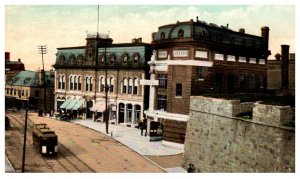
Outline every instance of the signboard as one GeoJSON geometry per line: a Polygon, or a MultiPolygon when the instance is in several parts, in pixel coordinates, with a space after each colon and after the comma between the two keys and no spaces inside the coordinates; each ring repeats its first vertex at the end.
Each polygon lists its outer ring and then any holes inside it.
{"type": "Polygon", "coordinates": [[[255,64],[256,63],[256,59],[254,58],[250,58],[249,61],[249,63],[251,63],[255,64]]]}
{"type": "Polygon", "coordinates": [[[167,51],[158,51],[158,58],[167,58],[167,51]]]}
{"type": "Polygon", "coordinates": [[[231,61],[234,62],[235,60],[235,56],[231,55],[227,55],[227,61],[231,61]]]}
{"type": "Polygon", "coordinates": [[[143,85],[148,85],[152,86],[153,85],[157,86],[159,82],[158,80],[140,80],[140,84],[143,85]]]}

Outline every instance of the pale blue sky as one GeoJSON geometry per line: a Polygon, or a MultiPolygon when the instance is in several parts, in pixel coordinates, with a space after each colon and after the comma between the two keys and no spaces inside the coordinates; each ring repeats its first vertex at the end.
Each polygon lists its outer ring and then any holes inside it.
{"type": "MultiPolygon", "coordinates": [[[[231,29],[236,31],[240,28],[245,28],[247,34],[260,35],[262,26],[270,26],[270,39],[269,44],[272,54],[269,59],[274,59],[274,55],[280,52],[280,44],[286,44],[290,45],[290,52],[295,52],[295,6],[289,5],[262,5],[254,6],[232,5],[195,5],[152,5],[148,6],[126,5],[114,5],[112,6],[100,6],[100,32],[106,33],[110,30],[110,36],[116,43],[131,42],[132,38],[142,37],[144,42],[151,43],[151,33],[157,31],[159,26],[174,23],[178,20],[181,21],[187,21],[194,19],[198,16],[200,20],[220,25],[224,25],[228,24],[231,29]]],[[[39,5],[35,6],[15,6],[5,5],[5,51],[11,52],[11,59],[21,58],[25,64],[27,69],[34,70],[42,66],[41,62],[41,58],[37,51],[37,45],[48,45],[48,52],[45,56],[45,66],[48,70],[55,61],[56,48],[61,47],[80,46],[85,44],[86,31],[97,31],[97,5],[77,6],[64,5],[52,6],[43,6],[39,5]]]]}

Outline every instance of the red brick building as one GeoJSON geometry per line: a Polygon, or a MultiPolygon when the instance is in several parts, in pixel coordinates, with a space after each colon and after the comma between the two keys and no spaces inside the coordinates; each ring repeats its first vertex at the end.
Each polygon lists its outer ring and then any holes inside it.
{"type": "MultiPolygon", "coordinates": [[[[159,84],[150,86],[150,96],[149,109],[144,112],[149,121],[159,121],[163,126],[163,142],[166,144],[183,144],[185,139],[186,123],[188,119],[189,112],[190,96],[211,93],[257,92],[262,92],[266,90],[267,72],[267,57],[271,54],[268,49],[269,33],[269,27],[261,27],[261,36],[246,34],[244,28],[237,31],[232,31],[228,26],[218,26],[218,25],[201,21],[197,17],[196,21],[179,22],[159,27],[157,32],[152,34],[152,41],[151,45],[154,50],[152,58],[149,63],[151,76],[150,80],[159,84]]],[[[183,145],[178,145],[178,147],[183,147],[183,145]]]]}
{"type": "Polygon", "coordinates": [[[24,65],[21,61],[21,59],[19,59],[16,61],[11,61],[10,57],[10,53],[9,52],[5,52],[5,80],[6,82],[10,81],[13,77],[21,71],[24,71],[25,70],[25,66],[24,65]]]}

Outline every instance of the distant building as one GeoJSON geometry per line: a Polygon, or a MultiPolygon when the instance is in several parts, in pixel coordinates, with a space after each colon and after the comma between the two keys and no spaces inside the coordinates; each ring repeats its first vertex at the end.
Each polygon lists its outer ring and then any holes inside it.
{"type": "Polygon", "coordinates": [[[5,82],[7,82],[11,80],[15,75],[21,71],[24,71],[25,70],[25,66],[24,65],[21,61],[21,59],[19,59],[16,61],[11,61],[10,56],[10,52],[5,52],[5,82]]]}
{"type": "Polygon", "coordinates": [[[287,90],[293,95],[295,95],[295,53],[289,53],[289,46],[283,44],[282,49],[282,53],[280,54],[276,54],[275,57],[276,59],[272,60],[268,60],[268,65],[267,63],[268,68],[268,72],[267,87],[268,90],[280,90],[283,88],[285,88],[282,83],[282,78],[286,78],[285,79],[284,81],[288,84],[284,84],[287,86],[286,90],[287,90]],[[286,61],[287,66],[283,66],[283,61],[286,61]],[[287,69],[283,71],[284,67],[285,68],[287,69]],[[282,74],[285,72],[287,74],[282,74]],[[285,58],[282,57],[287,57],[285,58]]]}
{"type": "Polygon", "coordinates": [[[5,97],[6,99],[5,104],[6,108],[25,108],[27,103],[30,109],[39,110],[44,110],[44,77],[45,75],[46,99],[46,112],[49,113],[53,110],[54,102],[53,94],[54,92],[54,71],[48,71],[44,74],[42,69],[37,71],[21,71],[8,82],[6,83],[5,88],[5,97]]]}
{"type": "Polygon", "coordinates": [[[150,44],[143,43],[141,38],[137,39],[133,39],[132,43],[128,43],[112,44],[113,40],[105,35],[93,34],[86,37],[86,46],[59,48],[57,50],[57,58],[54,65],[55,71],[55,110],[58,112],[68,112],[72,113],[77,117],[88,118],[103,121],[103,113],[105,109],[105,81],[107,78],[108,102],[109,119],[113,122],[128,126],[135,126],[142,120],[145,104],[148,109],[148,94],[143,85],[140,85],[140,81],[149,77],[149,68],[147,63],[151,58],[150,44]]]}
{"type": "Polygon", "coordinates": [[[152,34],[152,47],[155,51],[150,62],[151,80],[159,84],[150,86],[150,98],[149,109],[145,111],[148,121],[159,121],[163,126],[163,142],[166,144],[175,145],[182,147],[185,140],[186,127],[189,113],[190,96],[211,93],[257,92],[265,92],[267,85],[267,57],[271,54],[268,49],[269,33],[269,27],[261,27],[261,36],[246,34],[244,29],[240,29],[238,32],[231,30],[228,26],[220,26],[202,21],[196,20],[196,21],[179,22],[159,27],[157,32],[152,34]]]}

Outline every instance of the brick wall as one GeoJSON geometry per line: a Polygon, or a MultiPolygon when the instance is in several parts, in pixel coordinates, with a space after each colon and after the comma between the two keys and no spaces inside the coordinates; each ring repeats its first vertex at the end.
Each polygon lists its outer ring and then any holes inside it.
{"type": "Polygon", "coordinates": [[[183,144],[185,140],[185,138],[187,122],[183,121],[179,121],[164,119],[161,120],[161,121],[164,127],[163,130],[163,140],[170,142],[180,143],[183,144]]]}
{"type": "MultiPolygon", "coordinates": [[[[183,167],[187,168],[190,163],[194,164],[196,172],[295,172],[295,132],[294,128],[272,125],[260,124],[250,120],[245,120],[240,118],[232,117],[227,113],[221,110],[221,108],[231,108],[233,101],[221,100],[216,101],[208,98],[206,102],[204,97],[196,97],[192,96],[191,101],[190,118],[187,124],[187,130],[184,149],[185,148],[183,167]]],[[[257,109],[253,109],[254,115],[257,109]]]]}

